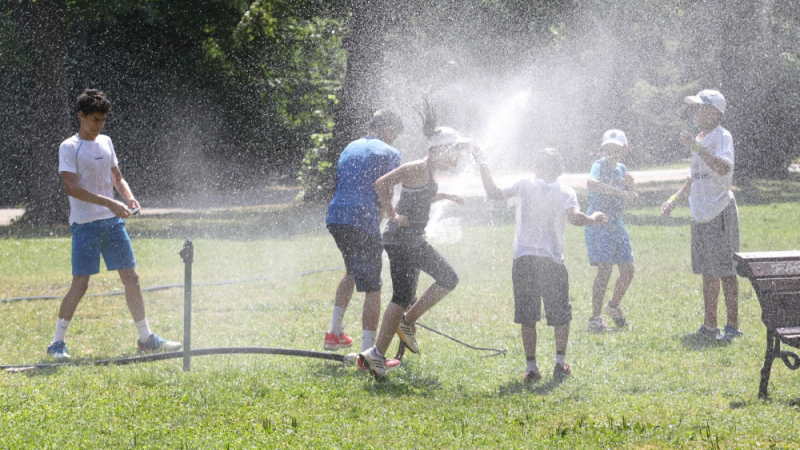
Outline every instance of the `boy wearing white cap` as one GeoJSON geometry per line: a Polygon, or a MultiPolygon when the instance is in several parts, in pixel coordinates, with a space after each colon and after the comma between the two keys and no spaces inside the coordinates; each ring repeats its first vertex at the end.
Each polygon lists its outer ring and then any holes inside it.
{"type": "Polygon", "coordinates": [[[626,327],[628,324],[620,303],[634,276],[633,255],[629,236],[622,218],[622,213],[626,202],[634,202],[639,198],[634,188],[634,179],[620,161],[628,150],[628,141],[623,131],[614,129],[605,132],[600,149],[605,156],[593,163],[587,183],[589,191],[589,204],[587,213],[591,215],[595,211],[605,212],[609,224],[594,224],[585,227],[585,237],[590,265],[599,267],[593,284],[592,307],[593,312],[588,324],[588,331],[594,333],[602,333],[609,330],[602,316],[604,298],[614,265],[618,265],[619,273],[612,297],[605,309],[607,313],[618,327],[626,327]]]}
{"type": "Polygon", "coordinates": [[[690,175],[683,187],[662,205],[661,211],[664,216],[669,216],[678,200],[688,197],[692,217],[691,240],[692,269],[694,273],[703,275],[704,322],[693,336],[699,339],[717,339],[726,343],[743,334],[738,327],[738,286],[736,266],[733,256],[739,249],[739,228],[738,211],[731,187],[734,168],[734,149],[731,134],[720,125],[726,106],[726,100],[717,90],[704,90],[693,96],[686,97],[685,101],[691,104],[694,121],[702,129],[696,137],[684,130],[680,136],[681,143],[692,151],[692,158],[690,175]],[[727,313],[727,323],[721,333],[717,327],[717,307],[721,282],[727,313]]]}

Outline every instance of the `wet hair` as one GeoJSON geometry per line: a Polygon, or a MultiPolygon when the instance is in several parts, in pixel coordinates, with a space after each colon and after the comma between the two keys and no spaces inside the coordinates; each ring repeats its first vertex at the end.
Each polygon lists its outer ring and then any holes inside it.
{"type": "Polygon", "coordinates": [[[97,112],[107,114],[111,109],[111,104],[103,92],[93,89],[86,89],[78,96],[76,106],[76,112],[82,112],[86,115],[92,114],[97,112]]]}
{"type": "Polygon", "coordinates": [[[437,115],[435,110],[429,101],[427,95],[423,97],[423,112],[415,109],[422,119],[423,123],[423,132],[426,137],[430,138],[436,134],[438,130],[437,115]]]}
{"type": "Polygon", "coordinates": [[[404,130],[404,126],[400,116],[388,109],[380,109],[374,113],[369,124],[369,130],[374,132],[386,129],[391,129],[398,134],[401,134],[404,130]]]}
{"type": "Polygon", "coordinates": [[[546,148],[536,152],[534,159],[534,170],[539,177],[559,176],[564,170],[564,163],[563,158],[557,150],[553,148],[546,148]]]}

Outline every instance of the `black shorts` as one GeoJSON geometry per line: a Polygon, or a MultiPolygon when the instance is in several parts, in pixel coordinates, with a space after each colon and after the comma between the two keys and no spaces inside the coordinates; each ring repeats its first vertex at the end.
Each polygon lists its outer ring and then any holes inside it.
{"type": "Polygon", "coordinates": [[[347,273],[354,277],[357,292],[371,292],[380,291],[381,287],[382,254],[383,248],[381,239],[370,235],[354,226],[343,224],[329,224],[327,228],[333,237],[343,257],[347,273]]]}
{"type": "Polygon", "coordinates": [[[514,322],[526,325],[533,325],[541,319],[541,305],[543,301],[548,326],[562,326],[570,323],[572,318],[571,313],[572,309],[569,299],[569,290],[568,273],[564,265],[556,262],[549,258],[525,255],[515,259],[513,263],[512,275],[515,303],[515,313],[514,322]]]}
{"type": "Polygon", "coordinates": [[[418,279],[420,270],[432,276],[437,284],[446,289],[451,290],[455,288],[459,281],[456,272],[440,253],[424,240],[421,244],[410,246],[389,244],[385,245],[390,264],[390,269],[393,286],[393,294],[391,302],[407,309],[415,302],[418,279]]]}

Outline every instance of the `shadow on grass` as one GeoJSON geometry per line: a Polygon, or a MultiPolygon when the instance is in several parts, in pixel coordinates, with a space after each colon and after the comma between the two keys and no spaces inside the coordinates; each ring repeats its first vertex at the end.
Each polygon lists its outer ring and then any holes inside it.
{"type": "Polygon", "coordinates": [[[688,349],[695,351],[702,351],[710,349],[726,347],[732,344],[730,342],[717,340],[715,337],[699,337],[691,333],[683,335],[679,337],[681,345],[688,349]]]}
{"type": "Polygon", "coordinates": [[[562,384],[569,382],[569,380],[559,381],[551,379],[546,382],[541,382],[532,384],[524,383],[521,379],[518,381],[510,381],[498,387],[497,391],[497,395],[501,397],[528,392],[539,395],[547,395],[562,384]]]}

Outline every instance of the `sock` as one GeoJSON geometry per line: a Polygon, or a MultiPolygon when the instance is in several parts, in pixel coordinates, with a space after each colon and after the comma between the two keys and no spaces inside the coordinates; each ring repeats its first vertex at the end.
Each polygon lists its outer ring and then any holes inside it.
{"type": "Polygon", "coordinates": [[[555,362],[558,366],[559,365],[563,366],[565,363],[565,352],[561,352],[557,351],[556,353],[555,362]]]}
{"type": "Polygon", "coordinates": [[[147,342],[151,334],[152,334],[147,321],[146,317],[140,321],[135,323],[139,337],[139,341],[143,343],[147,342]]]}
{"type": "Polygon", "coordinates": [[[526,358],[527,363],[527,367],[526,371],[529,372],[538,372],[538,368],[537,363],[535,357],[530,357],[526,358]]]}
{"type": "Polygon", "coordinates": [[[333,311],[330,327],[328,332],[338,336],[342,333],[343,329],[343,319],[346,309],[338,306],[334,306],[333,311]]]}
{"type": "Polygon", "coordinates": [[[377,331],[367,330],[362,330],[362,341],[361,350],[364,351],[375,345],[377,331]]]}
{"type": "Polygon", "coordinates": [[[59,318],[57,321],[55,336],[53,342],[64,341],[67,330],[71,321],[59,318]]]}

